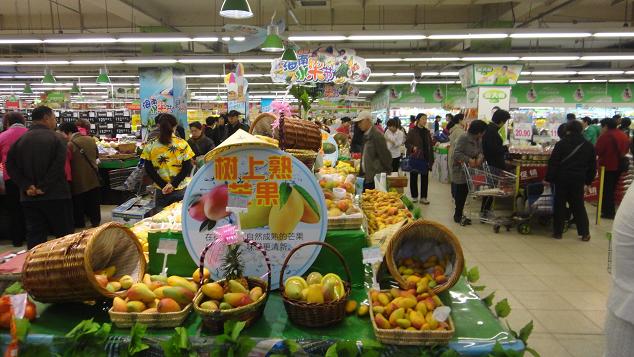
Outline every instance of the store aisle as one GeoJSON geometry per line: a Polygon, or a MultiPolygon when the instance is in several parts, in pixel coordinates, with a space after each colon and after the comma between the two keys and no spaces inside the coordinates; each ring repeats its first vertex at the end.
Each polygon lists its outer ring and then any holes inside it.
{"type": "MultiPolygon", "coordinates": [[[[487,287],[482,296],[486,296],[492,291],[496,291],[495,302],[507,297],[512,310],[508,321],[514,329],[518,330],[530,320],[534,320],[534,331],[528,343],[543,356],[569,357],[597,357],[602,355],[604,348],[603,329],[606,310],[606,302],[611,282],[607,269],[609,244],[605,233],[611,229],[612,221],[605,221],[599,226],[593,225],[594,219],[590,217],[592,241],[586,243],[579,240],[574,229],[565,234],[562,240],[552,240],[550,227],[542,227],[535,221],[532,234],[523,236],[514,229],[507,233],[503,228],[499,234],[494,233],[491,225],[481,224],[475,219],[472,226],[462,227],[452,221],[453,207],[449,185],[430,179],[430,206],[421,205],[423,217],[440,222],[453,230],[460,239],[464,251],[467,267],[478,266],[481,278],[479,282],[487,287]]],[[[588,215],[595,215],[596,208],[588,205],[588,215]]]]}

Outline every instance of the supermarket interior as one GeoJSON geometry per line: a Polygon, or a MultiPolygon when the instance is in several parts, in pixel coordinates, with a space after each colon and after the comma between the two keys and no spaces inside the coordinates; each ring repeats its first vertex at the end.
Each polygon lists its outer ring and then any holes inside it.
{"type": "Polygon", "coordinates": [[[634,201],[631,121],[634,105],[634,2],[623,0],[192,0],[180,3],[164,0],[0,0],[0,350],[7,356],[477,356],[625,357],[634,355],[634,201]]]}

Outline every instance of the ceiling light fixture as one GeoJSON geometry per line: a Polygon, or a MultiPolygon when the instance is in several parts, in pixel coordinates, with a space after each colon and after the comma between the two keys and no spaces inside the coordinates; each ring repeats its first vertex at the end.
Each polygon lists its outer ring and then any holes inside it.
{"type": "Polygon", "coordinates": [[[66,65],[70,63],[69,61],[61,60],[52,60],[50,61],[20,61],[16,62],[16,64],[21,65],[66,65]]]}
{"type": "Polygon", "coordinates": [[[45,68],[44,73],[44,75],[41,82],[43,84],[52,84],[56,83],[56,80],[51,69],[47,68],[45,68]]]}
{"type": "Polygon", "coordinates": [[[233,37],[233,40],[237,42],[242,42],[246,40],[246,37],[240,36],[236,36],[238,37],[233,37]]]}
{"type": "Polygon", "coordinates": [[[411,72],[402,72],[400,73],[394,73],[395,76],[400,76],[404,77],[409,76],[414,76],[415,74],[411,72]]]}
{"type": "Polygon", "coordinates": [[[401,58],[365,58],[366,62],[399,62],[404,60],[401,58]]]}
{"type": "Polygon", "coordinates": [[[459,74],[459,72],[455,71],[457,72],[446,71],[448,72],[440,72],[440,75],[443,76],[458,76],[459,74]]]}
{"type": "Polygon", "coordinates": [[[485,56],[481,57],[464,57],[460,59],[463,61],[483,62],[488,61],[515,61],[519,60],[519,57],[510,56],[500,57],[492,57],[485,56]]]}
{"type": "Polygon", "coordinates": [[[593,36],[596,37],[634,37],[634,32],[601,32],[597,33],[594,33],[593,36]]]}
{"type": "Polygon", "coordinates": [[[103,59],[105,60],[72,60],[71,59],[70,64],[77,65],[83,65],[102,64],[124,64],[123,60],[107,60],[103,59]]]}
{"type": "Polygon", "coordinates": [[[553,80],[532,80],[531,83],[541,83],[545,84],[552,83],[567,83],[570,81],[568,80],[560,80],[557,79],[553,80]]]}
{"type": "Polygon", "coordinates": [[[370,77],[389,77],[394,76],[394,73],[388,72],[372,72],[370,75],[370,77]]]}
{"type": "Polygon", "coordinates": [[[421,40],[427,37],[424,35],[407,35],[355,35],[349,36],[345,39],[352,41],[372,41],[401,40],[421,40]]]}
{"type": "Polygon", "coordinates": [[[73,83],[73,85],[70,90],[70,93],[73,94],[81,94],[81,91],[77,83],[73,83]]]}
{"type": "Polygon", "coordinates": [[[118,39],[117,42],[126,43],[159,43],[180,42],[189,42],[193,40],[188,37],[153,37],[149,36],[147,37],[123,37],[118,39]]]}
{"type": "Polygon", "coordinates": [[[516,33],[510,34],[510,38],[522,38],[526,39],[539,38],[583,38],[592,36],[592,34],[586,32],[572,33],[574,32],[566,33],[552,33],[544,32],[542,33],[538,32],[533,33],[516,33]]]}
{"type": "Polygon", "coordinates": [[[231,59],[221,58],[182,58],[177,60],[180,63],[190,64],[203,63],[229,63],[233,61],[231,59]]]}
{"type": "Polygon", "coordinates": [[[440,74],[439,72],[421,72],[420,75],[423,76],[436,76],[440,74]]]}
{"type": "Polygon", "coordinates": [[[429,39],[438,40],[456,40],[477,39],[500,39],[507,38],[509,34],[498,33],[494,33],[488,34],[482,33],[484,34],[440,34],[432,35],[428,36],[429,39]]]}
{"type": "Polygon", "coordinates": [[[33,94],[33,91],[29,83],[26,83],[24,87],[22,92],[25,94],[33,94]]]}
{"type": "Polygon", "coordinates": [[[449,62],[458,61],[461,59],[458,57],[424,57],[420,58],[404,58],[403,60],[407,62],[449,62]]]}
{"type": "Polygon", "coordinates": [[[634,60],[634,55],[589,55],[585,56],[581,56],[580,60],[591,61],[608,61],[615,60],[613,61],[624,60],[634,60]]]}
{"type": "Polygon", "coordinates": [[[542,75],[574,75],[578,73],[575,71],[534,71],[530,74],[539,76],[542,75]]]}
{"type": "Polygon", "coordinates": [[[274,59],[258,58],[236,58],[238,59],[234,59],[233,62],[238,63],[270,63],[274,61],[274,59]]]}
{"type": "Polygon", "coordinates": [[[172,64],[177,62],[177,60],[175,59],[131,59],[129,60],[124,60],[125,65],[126,64],[172,64]]]}
{"type": "Polygon", "coordinates": [[[578,71],[577,74],[582,75],[615,75],[624,74],[624,71],[616,70],[608,70],[600,71],[602,70],[597,70],[595,71],[578,71]]]}
{"type": "Polygon", "coordinates": [[[75,38],[65,38],[61,37],[59,38],[51,38],[42,40],[44,43],[53,44],[75,44],[98,43],[112,43],[117,42],[117,39],[110,37],[88,38],[89,37],[75,38]]]}
{"type": "Polygon", "coordinates": [[[223,3],[219,12],[219,15],[226,18],[237,19],[244,19],[252,17],[254,15],[248,2],[248,0],[225,0],[223,3]]]}
{"type": "Polygon", "coordinates": [[[275,25],[268,25],[267,28],[267,36],[265,40],[261,46],[261,50],[267,52],[279,52],[284,51],[284,47],[283,42],[279,34],[279,27],[275,25]]]}
{"type": "Polygon", "coordinates": [[[8,38],[10,39],[0,39],[0,44],[36,44],[41,43],[44,41],[40,39],[12,39],[8,38]]]}
{"type": "Polygon", "coordinates": [[[192,41],[197,42],[216,42],[220,39],[217,37],[210,37],[202,36],[200,37],[195,37],[191,39],[192,41]]]}
{"type": "Polygon", "coordinates": [[[289,45],[287,45],[281,57],[281,60],[288,61],[296,61],[298,60],[297,57],[295,50],[289,45]]]}
{"type": "Polygon", "coordinates": [[[343,41],[347,39],[347,37],[345,36],[335,35],[313,36],[304,36],[300,35],[298,36],[290,36],[288,39],[293,42],[305,42],[328,41],[343,41]]]}
{"type": "Polygon", "coordinates": [[[608,81],[605,79],[582,79],[580,80],[570,80],[570,83],[586,83],[599,82],[603,83],[608,81]]]}
{"type": "Polygon", "coordinates": [[[520,60],[525,61],[574,61],[579,59],[581,57],[577,56],[527,56],[523,57],[520,57],[520,60]]]}
{"type": "Polygon", "coordinates": [[[616,83],[623,82],[634,82],[634,78],[629,79],[627,78],[621,78],[617,79],[611,79],[607,82],[612,82],[616,83]]]}
{"type": "Polygon", "coordinates": [[[99,84],[103,85],[106,84],[110,84],[111,82],[110,78],[109,78],[107,69],[105,66],[99,69],[99,74],[96,80],[96,83],[99,84]]]}

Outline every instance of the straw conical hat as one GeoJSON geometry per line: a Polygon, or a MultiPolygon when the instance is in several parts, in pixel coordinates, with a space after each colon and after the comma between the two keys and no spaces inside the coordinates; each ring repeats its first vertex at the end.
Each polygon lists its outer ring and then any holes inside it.
{"type": "Polygon", "coordinates": [[[222,143],[214,149],[205,155],[204,162],[209,162],[222,153],[232,148],[239,146],[257,146],[271,148],[278,148],[273,144],[265,141],[256,137],[241,129],[240,129],[228,138],[222,143]]]}

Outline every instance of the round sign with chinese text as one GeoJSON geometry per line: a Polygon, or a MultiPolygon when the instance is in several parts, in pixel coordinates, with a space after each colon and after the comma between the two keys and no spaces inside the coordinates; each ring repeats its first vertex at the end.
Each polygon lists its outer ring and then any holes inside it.
{"type": "MultiPolygon", "coordinates": [[[[279,288],[279,275],[284,259],[295,246],[308,241],[324,241],[327,228],[327,220],[324,195],[314,175],[301,161],[278,149],[257,147],[250,147],[245,145],[221,153],[206,164],[196,173],[188,187],[183,201],[182,222],[183,236],[190,255],[195,262],[199,262],[201,253],[207,244],[215,240],[214,229],[227,224],[240,224],[245,237],[262,245],[266,251],[271,263],[272,275],[272,289],[279,288]],[[227,211],[227,207],[235,207],[243,209],[238,215],[227,211]]],[[[267,273],[265,261],[261,254],[244,243],[240,249],[240,261],[244,268],[243,276],[262,277],[267,273]]],[[[286,276],[301,275],[312,265],[320,250],[320,246],[307,246],[294,254],[285,272],[286,276]]],[[[218,256],[206,260],[205,264],[209,269],[214,279],[224,279],[225,249],[218,256]]]]}

